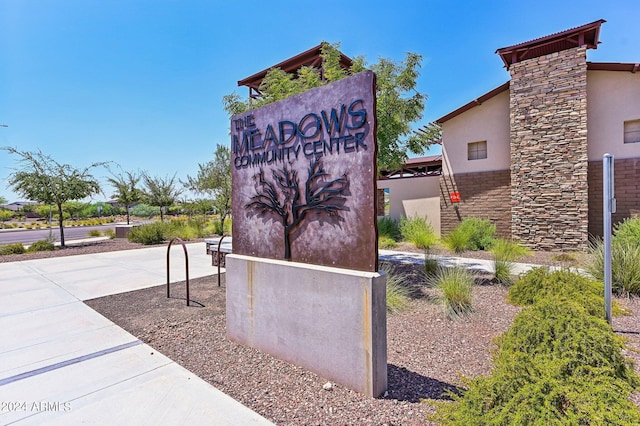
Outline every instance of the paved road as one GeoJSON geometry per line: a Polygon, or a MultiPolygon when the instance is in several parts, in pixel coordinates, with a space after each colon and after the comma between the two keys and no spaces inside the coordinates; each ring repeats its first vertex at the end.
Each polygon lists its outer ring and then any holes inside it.
{"type": "MultiPolygon", "coordinates": [[[[16,243],[30,244],[36,241],[46,239],[49,237],[50,233],[49,229],[29,230],[22,229],[18,230],[3,230],[0,234],[0,245],[16,243]]],[[[107,224],[107,225],[76,227],[65,227],[64,229],[65,241],[69,240],[86,238],[91,230],[97,230],[103,232],[109,229],[115,230],[115,224],[107,224]]],[[[60,232],[58,227],[52,229],[51,234],[56,242],[60,242],[60,232]]]]}

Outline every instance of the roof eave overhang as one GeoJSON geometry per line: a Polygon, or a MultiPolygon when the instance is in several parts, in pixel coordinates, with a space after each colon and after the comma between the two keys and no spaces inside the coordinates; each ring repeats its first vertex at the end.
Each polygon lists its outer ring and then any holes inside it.
{"type": "MultiPolygon", "coordinates": [[[[293,72],[306,65],[316,67],[320,67],[322,61],[321,54],[323,43],[270,67],[256,73],[237,82],[238,87],[247,86],[252,90],[259,91],[259,86],[266,75],[271,69],[278,68],[288,73],[293,72]]],[[[344,68],[349,68],[353,62],[353,60],[347,56],[341,53],[340,63],[344,68]]]]}
{"type": "Polygon", "coordinates": [[[514,63],[575,47],[584,46],[595,49],[599,43],[600,24],[607,22],[603,19],[581,26],[515,45],[497,49],[496,52],[501,58],[507,69],[514,63]]]}

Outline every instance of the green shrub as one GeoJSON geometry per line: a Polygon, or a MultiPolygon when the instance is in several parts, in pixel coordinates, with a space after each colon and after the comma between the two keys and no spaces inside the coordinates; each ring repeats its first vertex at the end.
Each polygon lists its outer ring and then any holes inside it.
{"type": "Polygon", "coordinates": [[[386,272],[386,304],[387,312],[394,313],[402,311],[407,309],[409,305],[409,296],[411,292],[407,285],[407,279],[405,274],[397,273],[394,267],[385,262],[380,264],[380,269],[386,272]]]}
{"type": "MultiPolygon", "coordinates": [[[[571,300],[581,305],[591,315],[604,318],[604,289],[603,284],[566,269],[551,271],[546,268],[540,267],[531,270],[524,274],[520,278],[509,290],[508,297],[509,301],[515,304],[524,306],[531,305],[545,298],[561,298],[571,300]]],[[[620,307],[616,304],[615,313],[622,313],[620,307]]]]}
{"type": "Polygon", "coordinates": [[[617,241],[627,241],[636,245],[640,246],[640,218],[634,217],[636,218],[626,218],[624,221],[619,223],[614,226],[614,235],[613,239],[617,241]]]}
{"type": "Polygon", "coordinates": [[[496,226],[492,224],[488,219],[483,219],[472,217],[463,220],[454,231],[447,236],[444,241],[446,246],[455,252],[461,252],[467,250],[482,250],[489,249],[493,243],[496,230],[496,226]]]}
{"type": "Polygon", "coordinates": [[[145,217],[149,218],[155,216],[160,216],[160,208],[156,206],[151,206],[144,204],[138,204],[130,209],[130,215],[132,216],[145,217]]]}
{"type": "MultiPolygon", "coordinates": [[[[627,294],[640,295],[640,245],[631,241],[626,239],[612,241],[611,253],[612,289],[616,294],[627,294]]],[[[586,268],[590,275],[599,281],[604,282],[604,245],[602,241],[598,241],[592,248],[591,252],[593,261],[586,268]]]]}
{"type": "Polygon", "coordinates": [[[199,231],[201,229],[199,225],[195,224],[184,223],[178,222],[173,222],[167,225],[165,232],[166,238],[167,239],[179,238],[185,241],[191,240],[199,237],[200,234],[199,231]]]}
{"type": "Polygon", "coordinates": [[[224,234],[224,230],[223,223],[219,220],[214,220],[212,224],[213,226],[213,233],[214,233],[219,236],[225,235],[224,234]]]}
{"type": "Polygon", "coordinates": [[[628,398],[640,381],[622,352],[622,340],[614,334],[607,322],[591,315],[578,303],[568,299],[548,296],[536,301],[534,305],[522,311],[516,318],[511,329],[495,342],[500,346],[494,355],[494,370],[490,376],[482,376],[466,381],[467,390],[462,396],[452,395],[455,404],[440,404],[433,420],[452,425],[602,424],[640,424],[640,412],[628,398]]]}
{"type": "MultiPolygon", "coordinates": [[[[67,220],[71,218],[71,216],[69,212],[65,211],[63,211],[63,220],[67,220]]],[[[60,215],[56,212],[54,210],[53,216],[52,216],[55,221],[59,221],[59,219],[60,215]]]]}
{"type": "Polygon", "coordinates": [[[115,230],[113,229],[106,229],[103,234],[111,239],[115,239],[115,230]]]}
{"type": "Polygon", "coordinates": [[[380,236],[378,239],[378,247],[382,249],[389,249],[396,248],[398,244],[395,240],[386,236],[380,236]]]}
{"type": "Polygon", "coordinates": [[[425,249],[429,249],[436,243],[437,239],[435,232],[429,222],[423,217],[416,216],[412,218],[402,218],[399,225],[400,232],[405,241],[412,243],[418,248],[425,249]]]}
{"type": "Polygon", "coordinates": [[[485,250],[491,248],[493,243],[496,230],[496,226],[487,219],[481,219],[472,217],[463,220],[459,227],[463,228],[463,232],[468,233],[470,237],[469,240],[469,250],[485,250]]]}
{"type": "Polygon", "coordinates": [[[12,244],[4,245],[0,246],[0,255],[22,254],[26,251],[24,247],[21,243],[16,243],[12,244]]]}
{"type": "Polygon", "coordinates": [[[94,204],[88,204],[83,207],[78,214],[79,217],[84,218],[94,218],[115,215],[119,213],[119,208],[114,207],[110,204],[101,202],[94,204]],[[98,212],[98,206],[101,206],[101,210],[102,211],[98,212]]]}
{"type": "Polygon", "coordinates": [[[5,222],[13,218],[14,214],[11,210],[0,208],[0,222],[4,223],[5,222]]]}
{"type": "Polygon", "coordinates": [[[88,236],[93,237],[99,237],[103,234],[98,230],[92,230],[88,232],[88,236]]]}
{"type": "Polygon", "coordinates": [[[399,226],[399,222],[389,217],[382,217],[377,220],[378,229],[378,233],[379,237],[386,237],[387,239],[391,239],[395,241],[399,240],[401,236],[399,226]]]}
{"type": "Polygon", "coordinates": [[[52,251],[56,250],[56,248],[52,241],[46,240],[40,240],[31,244],[27,251],[30,252],[48,251],[52,251]]]}
{"type": "Polygon", "coordinates": [[[458,319],[472,312],[472,286],[474,282],[474,275],[466,269],[458,267],[453,268],[443,268],[439,270],[437,274],[428,278],[427,283],[438,290],[440,294],[436,300],[440,303],[447,317],[451,319],[458,319]]]}
{"type": "Polygon", "coordinates": [[[159,244],[166,240],[165,235],[168,225],[160,222],[153,223],[131,228],[131,229],[127,236],[128,240],[134,242],[146,245],[159,244]]]}
{"type": "Polygon", "coordinates": [[[601,317],[594,316],[578,301],[572,298],[550,295],[539,300],[531,307],[522,311],[514,320],[512,328],[500,339],[501,349],[495,360],[498,367],[510,362],[509,358],[513,352],[523,352],[533,357],[542,356],[552,359],[569,358],[568,362],[558,364],[559,369],[553,372],[563,379],[573,375],[582,367],[586,366],[610,369],[614,376],[636,386],[640,383],[633,370],[631,362],[622,355],[623,340],[614,334],[608,323],[601,317]]]}
{"type": "Polygon", "coordinates": [[[168,222],[154,222],[154,223],[132,228],[127,238],[131,241],[147,245],[154,244],[158,244],[174,238],[179,238],[186,241],[204,237],[208,235],[207,228],[202,220],[172,220],[168,222]]]}

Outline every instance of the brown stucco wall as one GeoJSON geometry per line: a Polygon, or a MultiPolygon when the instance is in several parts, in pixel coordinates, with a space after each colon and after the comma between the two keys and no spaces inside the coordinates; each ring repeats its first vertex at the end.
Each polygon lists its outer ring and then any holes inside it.
{"type": "MultiPolygon", "coordinates": [[[[614,224],[620,222],[626,218],[640,215],[640,158],[634,158],[630,159],[614,159],[614,190],[617,207],[616,212],[612,216],[612,221],[614,224]]],[[[602,161],[589,162],[589,234],[602,237],[603,233],[603,190],[602,161]]]]}
{"type": "Polygon", "coordinates": [[[441,202],[441,228],[443,236],[454,230],[463,218],[474,217],[488,219],[496,225],[497,235],[501,237],[510,237],[511,229],[511,205],[510,170],[445,175],[440,176],[441,202]],[[449,192],[460,191],[461,201],[456,208],[449,201],[449,192]]]}
{"type": "Polygon", "coordinates": [[[588,245],[588,224],[587,83],[586,45],[516,63],[510,67],[511,80],[510,87],[511,189],[512,236],[531,248],[556,250],[561,249],[585,249],[588,245]]]}

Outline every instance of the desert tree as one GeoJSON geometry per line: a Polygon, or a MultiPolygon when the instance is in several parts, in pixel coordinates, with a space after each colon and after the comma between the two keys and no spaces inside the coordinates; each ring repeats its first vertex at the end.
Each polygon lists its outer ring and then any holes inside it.
{"type": "Polygon", "coordinates": [[[325,213],[331,216],[337,215],[340,210],[344,210],[344,203],[348,186],[348,178],[346,172],[337,179],[327,180],[328,174],[324,169],[319,158],[311,161],[306,182],[302,188],[300,186],[298,172],[292,168],[285,165],[282,169],[272,169],[272,181],[267,180],[262,169],[255,175],[256,183],[256,193],[245,207],[253,209],[262,215],[275,215],[283,226],[284,235],[285,259],[291,260],[291,234],[300,225],[310,212],[318,212],[325,213]]]}
{"type": "Polygon", "coordinates": [[[1,196],[0,197],[0,205],[3,205],[8,203],[8,201],[5,197],[1,196]]]}
{"type": "Polygon", "coordinates": [[[224,223],[226,219],[231,213],[232,203],[231,156],[229,148],[223,145],[218,145],[214,154],[214,159],[204,164],[199,164],[199,170],[195,177],[187,176],[187,181],[182,183],[186,188],[198,194],[202,194],[211,199],[211,203],[213,207],[218,213],[220,217],[220,229],[224,229],[224,223]]]}
{"type": "Polygon", "coordinates": [[[236,92],[223,97],[223,105],[228,114],[233,115],[290,97],[314,87],[325,85],[370,68],[376,75],[376,99],[378,151],[377,160],[378,170],[391,170],[399,168],[410,154],[422,155],[432,144],[437,143],[441,135],[441,129],[437,124],[431,123],[418,130],[413,130],[412,125],[422,118],[427,95],[417,90],[417,81],[422,60],[421,55],[409,52],[401,63],[382,58],[369,67],[363,57],[356,57],[347,71],[340,64],[339,44],[322,43],[321,55],[323,59],[322,70],[312,67],[301,67],[295,75],[276,68],[268,71],[260,86],[261,97],[243,100],[236,92]]]}
{"type": "Polygon", "coordinates": [[[123,174],[115,175],[106,179],[113,186],[114,192],[112,196],[120,205],[124,205],[125,207],[127,219],[127,224],[130,224],[130,207],[141,200],[143,196],[142,190],[138,187],[141,177],[140,175],[128,171],[123,174]]]}
{"type": "Polygon", "coordinates": [[[161,221],[163,221],[163,208],[167,208],[176,204],[180,195],[184,191],[176,185],[176,175],[170,178],[168,176],[164,178],[156,176],[151,176],[146,172],[142,172],[142,178],[144,185],[143,195],[142,199],[149,205],[156,206],[160,208],[161,221]]]}
{"type": "Polygon", "coordinates": [[[53,205],[57,208],[61,246],[65,247],[63,206],[67,201],[79,200],[100,193],[100,186],[98,181],[91,173],[92,169],[106,165],[106,162],[94,163],[87,167],[80,169],[67,164],[61,164],[40,151],[34,152],[20,151],[11,147],[3,147],[2,149],[7,151],[11,154],[18,156],[22,167],[10,174],[8,181],[13,190],[30,200],[49,205],[53,205]]]}

